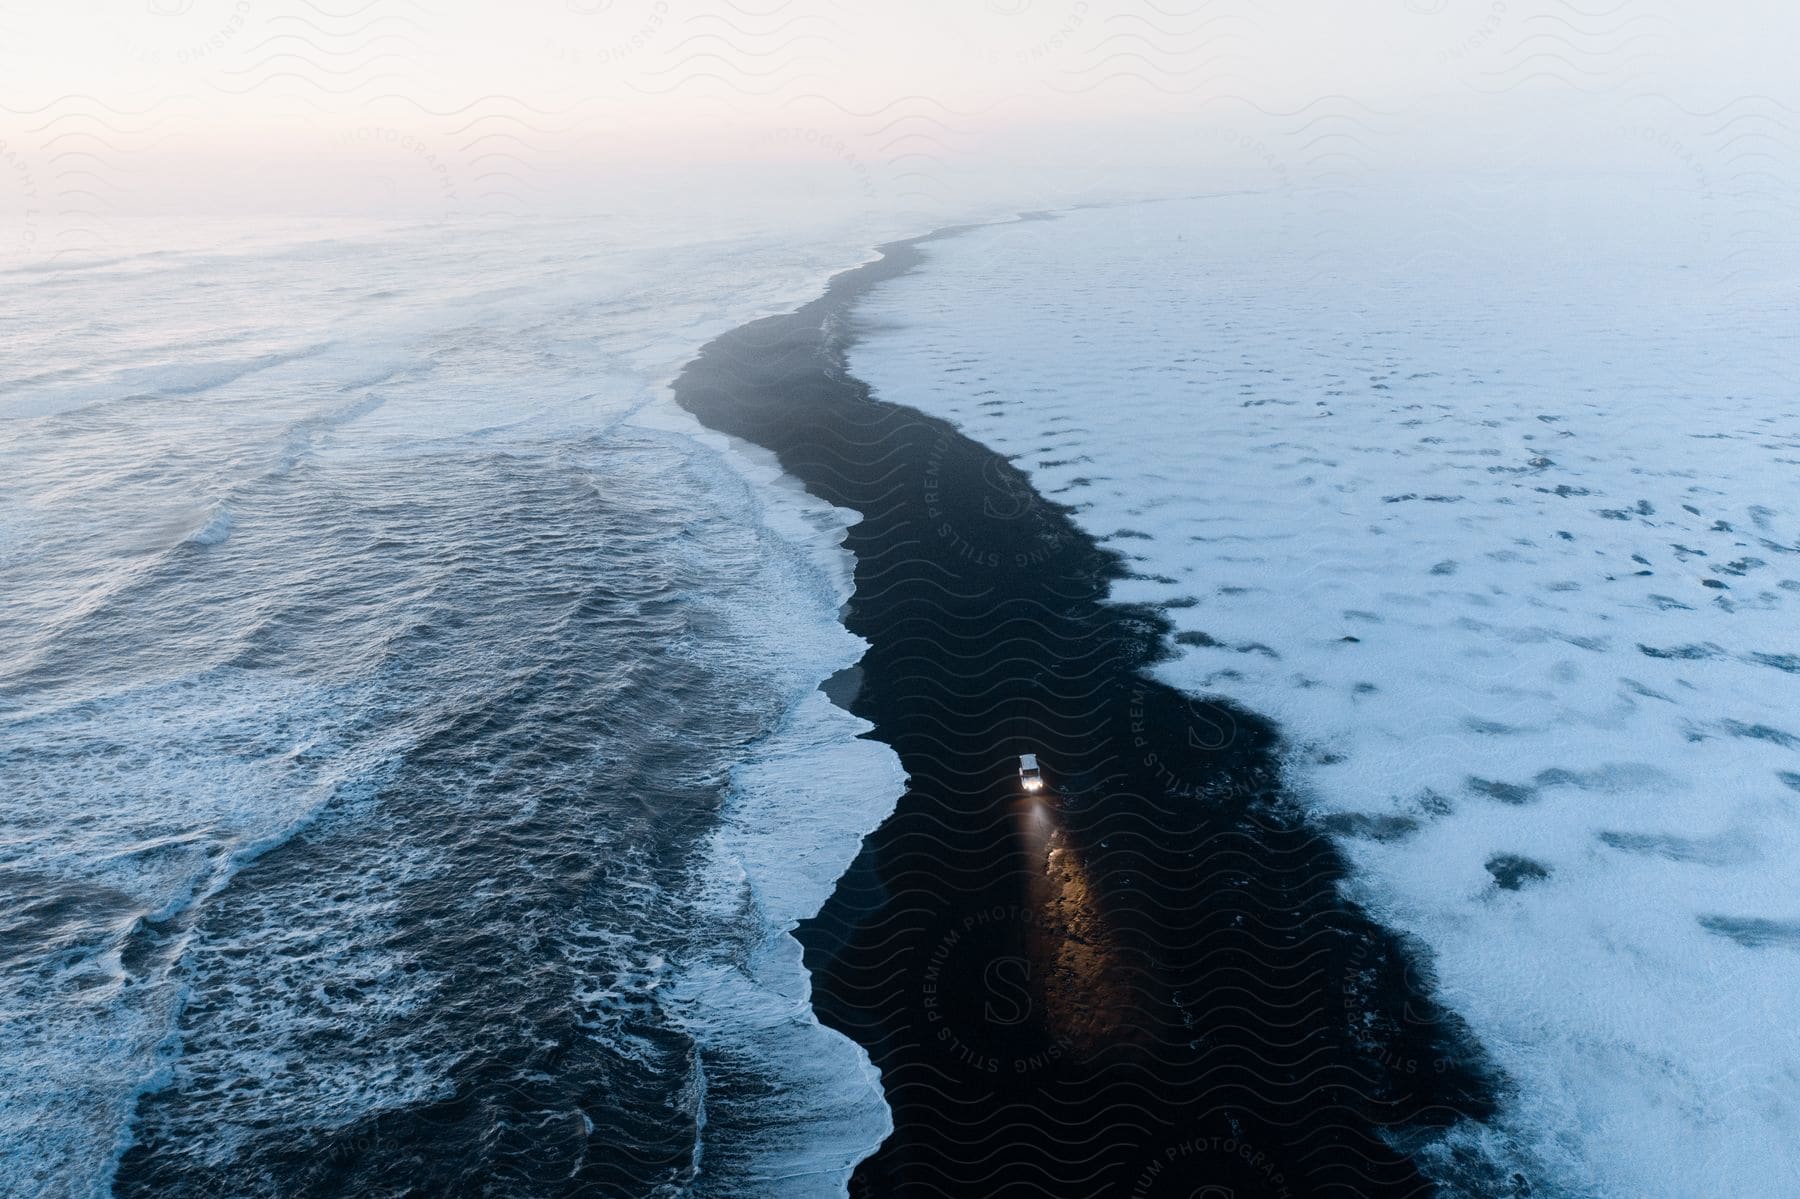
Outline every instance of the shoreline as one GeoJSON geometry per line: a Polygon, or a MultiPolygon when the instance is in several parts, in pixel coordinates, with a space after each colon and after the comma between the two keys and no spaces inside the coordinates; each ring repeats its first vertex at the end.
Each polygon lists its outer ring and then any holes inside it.
{"type": "Polygon", "coordinates": [[[815,496],[862,514],[844,540],[857,565],[843,622],[871,648],[824,689],[898,753],[910,785],[817,914],[798,929],[819,1020],[861,1044],[881,1071],[895,1132],[852,1178],[851,1194],[982,1193],[1189,1195],[1197,1185],[1230,1186],[1239,1195],[1426,1195],[1438,1190],[1395,1145],[1493,1110],[1494,1073],[1397,940],[1337,896],[1344,859],[1282,790],[1273,726],[1230,705],[1185,697],[1142,673],[1164,652],[1169,624],[1159,611],[1106,599],[1124,569],[1004,459],[940,421],[875,398],[843,366],[858,297],[923,262],[922,244],[961,232],[960,226],[882,246],[880,258],[833,277],[823,295],[792,313],[757,320],[708,343],[675,381],[675,400],[708,427],[765,447],[815,496]],[[1039,752],[1052,785],[1037,797],[1021,794],[1013,769],[1024,752],[1039,752]]]}

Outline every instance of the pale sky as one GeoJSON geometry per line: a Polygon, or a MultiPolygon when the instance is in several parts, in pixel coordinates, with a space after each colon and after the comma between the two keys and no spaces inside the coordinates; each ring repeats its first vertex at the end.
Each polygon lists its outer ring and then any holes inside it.
{"type": "Polygon", "coordinates": [[[781,184],[832,204],[945,213],[973,194],[1059,201],[1226,181],[1253,186],[1307,186],[1355,172],[1544,159],[1695,172],[1692,160],[1712,154],[1707,113],[1789,122],[1800,108],[1788,55],[1800,39],[1800,14],[1776,0],[1705,6],[1673,0],[1268,0],[938,0],[884,4],[791,0],[172,0],[3,0],[0,24],[0,240],[26,220],[43,245],[84,212],[366,211],[387,216],[578,210],[694,176],[756,188],[781,184]]]}

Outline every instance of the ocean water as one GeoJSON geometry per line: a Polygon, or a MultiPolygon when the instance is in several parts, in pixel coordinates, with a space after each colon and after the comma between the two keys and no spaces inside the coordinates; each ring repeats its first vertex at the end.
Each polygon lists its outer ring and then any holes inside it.
{"type": "Polygon", "coordinates": [[[802,302],[873,240],[866,232],[728,235],[701,246],[650,225],[617,222],[392,229],[323,225],[142,244],[98,260],[10,264],[0,370],[0,897],[0,1194],[25,1196],[478,1193],[833,1194],[889,1127],[878,1084],[860,1049],[815,1022],[790,924],[813,910],[900,789],[893,756],[815,689],[863,648],[836,620],[849,580],[839,547],[847,517],[783,484],[767,462],[700,429],[668,401],[667,382],[701,343],[736,324],[802,302]]]}
{"type": "MultiPolygon", "coordinates": [[[[1800,890],[1790,865],[1800,853],[1800,517],[1793,246],[1723,242],[1680,180],[1643,179],[1630,190],[1518,175],[1401,193],[1244,194],[1082,211],[981,229],[925,246],[927,264],[870,295],[848,364],[883,399],[955,421],[970,436],[1002,451],[1137,572],[1114,596],[1163,605],[1178,632],[1159,677],[1194,694],[1223,695],[1281,723],[1290,782],[1345,839],[1355,898],[1421,945],[1439,991],[1506,1073],[1502,1115],[1489,1126],[1465,1125],[1449,1140],[1526,1173],[1539,1194],[1671,1199],[1800,1194],[1800,890]]],[[[1446,1151],[1426,1166],[1455,1185],[1460,1162],[1446,1151]]]]}

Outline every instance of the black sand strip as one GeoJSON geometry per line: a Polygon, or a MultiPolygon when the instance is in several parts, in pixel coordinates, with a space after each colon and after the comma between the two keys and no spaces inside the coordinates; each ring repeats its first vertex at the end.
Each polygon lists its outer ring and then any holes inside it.
{"type": "Polygon", "coordinates": [[[1340,855],[1281,793],[1273,728],[1223,703],[1191,701],[1141,674],[1165,647],[1169,626],[1157,611],[1104,601],[1121,560],[1097,546],[1005,460],[940,421],[875,398],[843,369],[854,301],[867,289],[920,263],[919,239],[887,246],[881,260],[834,278],[825,295],[795,313],[751,323],[711,343],[675,384],[678,401],[708,425],[769,448],[814,494],[863,514],[847,540],[858,561],[847,625],[872,644],[859,670],[830,689],[899,753],[911,786],[803,935],[820,1018],[864,1044],[882,1071],[897,1132],[856,1174],[855,1195],[1166,1195],[1381,1196],[1437,1193],[1400,1149],[1461,1116],[1489,1113],[1489,1073],[1396,939],[1337,898],[1340,855]],[[1017,754],[1039,753],[1050,787],[1032,796],[1018,784],[1017,754]]]}

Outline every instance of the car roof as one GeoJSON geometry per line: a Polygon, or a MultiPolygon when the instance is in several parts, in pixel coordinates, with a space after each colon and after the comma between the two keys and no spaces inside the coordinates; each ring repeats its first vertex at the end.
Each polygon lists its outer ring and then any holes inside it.
{"type": "Polygon", "coordinates": [[[1022,767],[1029,768],[1037,768],[1037,759],[1035,754],[1020,754],[1020,762],[1022,767]]]}

